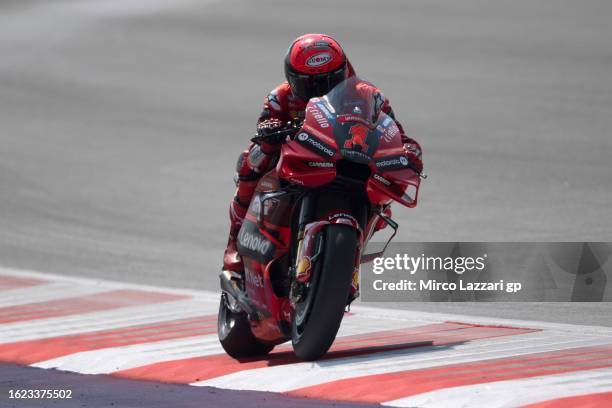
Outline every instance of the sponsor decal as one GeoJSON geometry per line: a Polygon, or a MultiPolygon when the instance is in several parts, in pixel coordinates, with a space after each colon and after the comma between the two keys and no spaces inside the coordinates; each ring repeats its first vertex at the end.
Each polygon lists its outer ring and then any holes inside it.
{"type": "Polygon", "coordinates": [[[397,126],[390,126],[385,129],[384,128],[384,133],[382,135],[382,139],[386,142],[391,142],[395,136],[399,133],[399,130],[397,126]]]}
{"type": "Polygon", "coordinates": [[[380,182],[386,186],[390,186],[391,184],[391,182],[385,178],[381,176],[380,175],[375,173],[373,176],[374,179],[380,182]]]}
{"type": "Polygon", "coordinates": [[[367,151],[369,147],[366,143],[366,141],[369,130],[367,127],[361,124],[357,124],[349,127],[349,134],[350,138],[346,140],[343,147],[346,149],[351,149],[356,150],[362,152],[367,151]]]}
{"type": "Polygon", "coordinates": [[[300,260],[297,265],[296,270],[296,278],[298,279],[307,277],[311,269],[312,263],[311,258],[307,256],[303,256],[300,260]]]}
{"type": "Polygon", "coordinates": [[[266,262],[273,258],[275,250],[275,245],[262,234],[256,224],[250,221],[245,220],[237,236],[237,246],[239,254],[241,255],[250,257],[260,262],[266,262]]]}
{"type": "Polygon", "coordinates": [[[306,65],[310,67],[318,67],[324,65],[328,63],[332,60],[332,56],[328,53],[325,52],[323,53],[316,54],[312,56],[306,61],[306,65]]]}
{"type": "Polygon", "coordinates": [[[334,117],[330,111],[327,108],[324,103],[317,103],[316,105],[325,115],[328,119],[333,119],[334,117]]]}
{"type": "Polygon", "coordinates": [[[297,140],[303,145],[321,156],[330,158],[334,156],[335,150],[330,146],[311,135],[306,132],[300,132],[297,136],[297,140]]]}
{"type": "Polygon", "coordinates": [[[308,166],[313,167],[326,168],[330,168],[334,167],[334,163],[332,162],[320,162],[310,161],[309,163],[308,161],[308,166]]]}
{"type": "Polygon", "coordinates": [[[380,171],[384,171],[401,169],[408,168],[410,164],[409,160],[404,156],[388,156],[386,157],[380,158],[375,162],[376,166],[380,171]]]}
{"type": "Polygon", "coordinates": [[[316,106],[317,105],[309,105],[306,109],[312,116],[322,129],[323,128],[327,128],[331,125],[327,119],[316,106]]]}
{"type": "Polygon", "coordinates": [[[245,275],[247,283],[260,288],[263,288],[263,279],[259,274],[249,271],[247,271],[245,275]]]}
{"type": "Polygon", "coordinates": [[[359,266],[356,266],[353,273],[352,282],[352,286],[356,293],[357,292],[358,294],[359,286],[359,274],[360,270],[359,266]]]}
{"type": "Polygon", "coordinates": [[[379,136],[360,120],[358,123],[349,123],[339,128],[336,136],[342,148],[341,153],[346,158],[358,162],[366,164],[373,160],[371,156],[378,146],[379,140],[379,136]]]}
{"type": "Polygon", "coordinates": [[[241,229],[238,236],[239,243],[244,247],[252,251],[258,252],[263,255],[266,254],[273,245],[270,241],[266,239],[262,236],[253,234],[248,231],[241,229]]]}
{"type": "Polygon", "coordinates": [[[337,121],[342,123],[349,122],[355,122],[364,123],[364,124],[368,123],[364,118],[358,115],[350,114],[344,114],[342,115],[338,115],[337,117],[337,121]]]}
{"type": "Polygon", "coordinates": [[[342,153],[346,158],[349,158],[355,161],[365,163],[369,163],[371,159],[372,158],[368,155],[359,151],[344,149],[343,148],[342,153]]]}

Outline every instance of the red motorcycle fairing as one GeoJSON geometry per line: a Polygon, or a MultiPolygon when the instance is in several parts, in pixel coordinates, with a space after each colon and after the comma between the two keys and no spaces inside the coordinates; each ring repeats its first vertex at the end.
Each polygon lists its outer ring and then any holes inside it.
{"type": "MultiPolygon", "coordinates": [[[[295,276],[297,281],[305,283],[310,280],[312,271],[312,263],[313,257],[318,256],[315,241],[317,235],[322,229],[331,224],[343,224],[348,225],[354,228],[358,231],[360,242],[362,242],[363,232],[358,222],[352,215],[344,213],[337,213],[328,217],[327,220],[316,221],[306,225],[304,231],[304,235],[297,252],[297,264],[295,276]]],[[[359,258],[359,252],[358,250],[357,261],[359,258]]]]}
{"type": "Polygon", "coordinates": [[[321,98],[312,98],[305,110],[305,119],[301,130],[296,134],[295,138],[283,146],[277,167],[277,171],[280,177],[294,183],[310,188],[322,186],[334,180],[336,176],[336,166],[335,162],[341,158],[334,137],[328,133],[333,132],[333,127],[329,119],[331,115],[328,110],[322,111],[321,98]]]}
{"type": "Polygon", "coordinates": [[[289,139],[282,149],[279,161],[276,168],[279,177],[308,188],[320,187],[336,179],[339,161],[348,161],[362,164],[368,167],[370,171],[366,189],[370,202],[379,204],[394,200],[408,207],[413,207],[417,204],[420,176],[414,171],[410,162],[406,156],[399,130],[392,118],[380,111],[375,113],[376,121],[368,121],[369,116],[374,114],[375,106],[366,106],[363,102],[369,100],[376,100],[376,90],[371,84],[354,77],[324,97],[311,99],[307,105],[304,125],[293,139],[289,139]]]}
{"type": "MultiPolygon", "coordinates": [[[[297,258],[295,276],[297,281],[304,283],[310,281],[313,270],[313,263],[316,257],[320,255],[316,246],[316,236],[327,226],[333,224],[344,224],[354,228],[358,231],[359,241],[362,245],[364,235],[358,221],[351,215],[346,213],[334,213],[329,216],[327,220],[316,221],[306,225],[304,229],[304,235],[299,245],[296,257],[297,258]]],[[[353,274],[352,285],[350,295],[355,295],[358,290],[358,279],[361,251],[361,244],[356,253],[355,265],[357,265],[353,274]]]]}
{"type": "Polygon", "coordinates": [[[358,248],[354,265],[352,296],[357,292],[361,249],[373,233],[378,217],[370,209],[386,207],[393,199],[409,207],[415,206],[420,178],[411,168],[403,147],[399,130],[392,119],[376,109],[376,103],[369,105],[369,100],[376,101],[375,87],[353,76],[324,97],[311,99],[306,109],[305,120],[301,129],[283,144],[277,166],[259,181],[237,239],[238,253],[242,256],[245,268],[245,290],[249,299],[261,312],[258,319],[250,319],[251,329],[255,337],[268,343],[281,343],[290,338],[294,308],[289,297],[291,277],[287,271],[292,267],[297,268],[297,283],[307,282],[312,272],[313,258],[317,256],[316,238],[325,227],[332,224],[347,224],[358,231],[358,248]],[[304,207],[302,193],[314,191],[317,198],[316,210],[305,224],[295,225],[304,207]],[[300,194],[293,194],[299,185],[300,194]]]}
{"type": "MultiPolygon", "coordinates": [[[[237,238],[237,248],[243,259],[245,270],[245,289],[249,298],[254,305],[268,317],[251,321],[251,330],[257,338],[272,343],[281,343],[287,340],[289,335],[284,329],[289,327],[292,318],[293,308],[287,293],[277,287],[278,277],[288,269],[288,258],[291,241],[291,221],[296,198],[289,194],[277,198],[267,199],[264,203],[263,218],[259,219],[261,212],[261,200],[268,191],[270,186],[276,186],[278,182],[276,171],[273,170],[260,180],[244,221],[237,238]]],[[[364,233],[357,219],[347,212],[332,211],[321,218],[306,225],[295,256],[297,269],[304,268],[311,260],[315,252],[314,244],[316,236],[327,226],[333,224],[345,224],[357,230],[360,244],[355,261],[356,268],[354,273],[351,291],[351,296],[355,295],[358,289],[358,279],[360,252],[363,242],[364,233]]],[[[300,277],[299,281],[308,282],[309,274],[308,278],[300,277]]]]}
{"type": "Polygon", "coordinates": [[[237,238],[237,249],[243,260],[245,271],[245,289],[250,300],[258,309],[266,314],[267,318],[250,321],[252,332],[257,338],[271,342],[282,342],[286,340],[286,335],[279,326],[279,322],[284,320],[290,322],[291,316],[290,304],[285,293],[275,292],[272,275],[277,268],[286,268],[285,261],[291,239],[291,227],[290,222],[295,201],[294,197],[288,195],[267,199],[263,203],[262,213],[262,199],[267,192],[279,190],[280,186],[276,171],[272,170],[260,179],[237,238]]]}

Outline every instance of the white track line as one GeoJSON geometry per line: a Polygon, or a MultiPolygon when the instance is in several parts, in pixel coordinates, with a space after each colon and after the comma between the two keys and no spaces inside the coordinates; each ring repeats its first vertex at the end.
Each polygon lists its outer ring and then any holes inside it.
{"type": "Polygon", "coordinates": [[[448,388],[383,403],[383,405],[401,407],[441,408],[450,407],[471,407],[508,408],[540,402],[548,400],[566,397],[612,391],[612,368],[606,368],[568,373],[534,377],[525,379],[511,380],[448,388]]]}
{"type": "MultiPolygon", "coordinates": [[[[612,333],[612,327],[577,325],[547,322],[534,320],[524,320],[465,315],[424,312],[355,305],[351,308],[355,315],[368,318],[375,319],[406,321],[419,321],[423,324],[429,324],[437,322],[453,321],[489,325],[504,325],[508,326],[547,329],[556,329],[571,332],[590,334],[603,334],[612,333]]],[[[0,275],[4,274],[21,277],[32,277],[47,280],[69,282],[84,285],[98,285],[110,289],[136,289],[191,296],[195,299],[216,304],[214,313],[218,312],[219,292],[170,288],[164,288],[148,285],[61,275],[14,269],[0,266],[0,275]]]]}
{"type": "Polygon", "coordinates": [[[34,367],[45,368],[53,368],[86,374],[108,374],[118,371],[161,362],[225,353],[222,348],[216,335],[196,336],[175,340],[162,341],[96,350],[81,352],[33,364],[34,367]]]}
{"type": "Polygon", "coordinates": [[[324,361],[274,366],[239,372],[191,384],[198,386],[212,386],[229,389],[286,392],[299,388],[321,384],[333,381],[361,376],[380,374],[486,360],[579,347],[599,345],[612,343],[612,337],[599,336],[585,337],[569,334],[545,331],[470,342],[448,347],[423,347],[324,361]]]}
{"type": "Polygon", "coordinates": [[[179,300],[162,303],[120,308],[107,311],[95,312],[22,322],[18,322],[0,325],[0,343],[4,343],[78,334],[103,330],[107,330],[130,326],[154,323],[205,315],[214,315],[217,311],[217,305],[213,305],[209,302],[203,302],[191,300],[179,300]]]}
{"type": "Polygon", "coordinates": [[[47,284],[12,289],[0,292],[0,307],[8,307],[21,305],[25,304],[49,301],[89,295],[104,292],[109,290],[108,288],[96,285],[84,285],[58,281],[47,284]]]}
{"type": "Polygon", "coordinates": [[[43,273],[34,271],[9,268],[0,266],[0,275],[4,275],[20,277],[29,277],[36,278],[58,282],[68,282],[73,284],[88,285],[98,285],[110,289],[132,289],[148,291],[152,291],[189,296],[194,297],[194,299],[214,302],[219,303],[219,292],[191,290],[187,289],[165,288],[149,285],[98,279],[70,276],[48,273],[43,273]]]}
{"type": "Polygon", "coordinates": [[[556,330],[571,333],[599,335],[612,335],[612,327],[602,326],[598,326],[578,325],[530,320],[509,319],[481,316],[425,312],[397,309],[377,308],[366,306],[356,306],[352,309],[360,315],[369,318],[375,319],[402,320],[416,320],[428,323],[453,321],[474,324],[507,326],[509,327],[547,329],[556,330]]]}
{"type": "MultiPolygon", "coordinates": [[[[80,352],[36,363],[32,366],[43,368],[51,368],[88,374],[109,374],[117,371],[155,363],[197,357],[202,357],[224,353],[218,341],[216,333],[209,335],[145,343],[80,352]]],[[[346,336],[369,333],[374,331],[388,329],[390,323],[379,320],[372,322],[356,316],[351,316],[345,320],[339,336],[346,336]]],[[[414,326],[420,325],[422,322],[414,322],[414,326]]]]}
{"type": "Polygon", "coordinates": [[[424,325],[422,321],[415,321],[407,320],[399,322],[383,319],[370,319],[360,315],[356,314],[351,316],[345,316],[342,321],[341,326],[338,332],[337,337],[347,336],[359,334],[371,333],[386,330],[405,329],[424,325]]]}

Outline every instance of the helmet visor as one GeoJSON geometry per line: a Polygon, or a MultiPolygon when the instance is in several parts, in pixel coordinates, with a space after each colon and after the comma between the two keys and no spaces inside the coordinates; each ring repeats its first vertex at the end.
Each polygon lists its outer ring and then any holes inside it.
{"type": "Polygon", "coordinates": [[[306,101],[314,97],[320,97],[330,92],[334,87],[345,79],[346,65],[334,71],[328,73],[312,75],[308,75],[291,72],[287,75],[289,84],[293,93],[297,96],[306,101]]]}

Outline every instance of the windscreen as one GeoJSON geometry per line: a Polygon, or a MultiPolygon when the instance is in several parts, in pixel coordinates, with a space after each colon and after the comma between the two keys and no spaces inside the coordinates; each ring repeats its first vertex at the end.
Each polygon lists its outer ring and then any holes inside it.
{"type": "Polygon", "coordinates": [[[345,80],[339,84],[323,98],[331,109],[332,113],[336,116],[336,120],[340,122],[360,122],[370,127],[374,127],[377,121],[383,102],[382,96],[378,90],[372,84],[357,77],[353,76],[345,80]]]}

